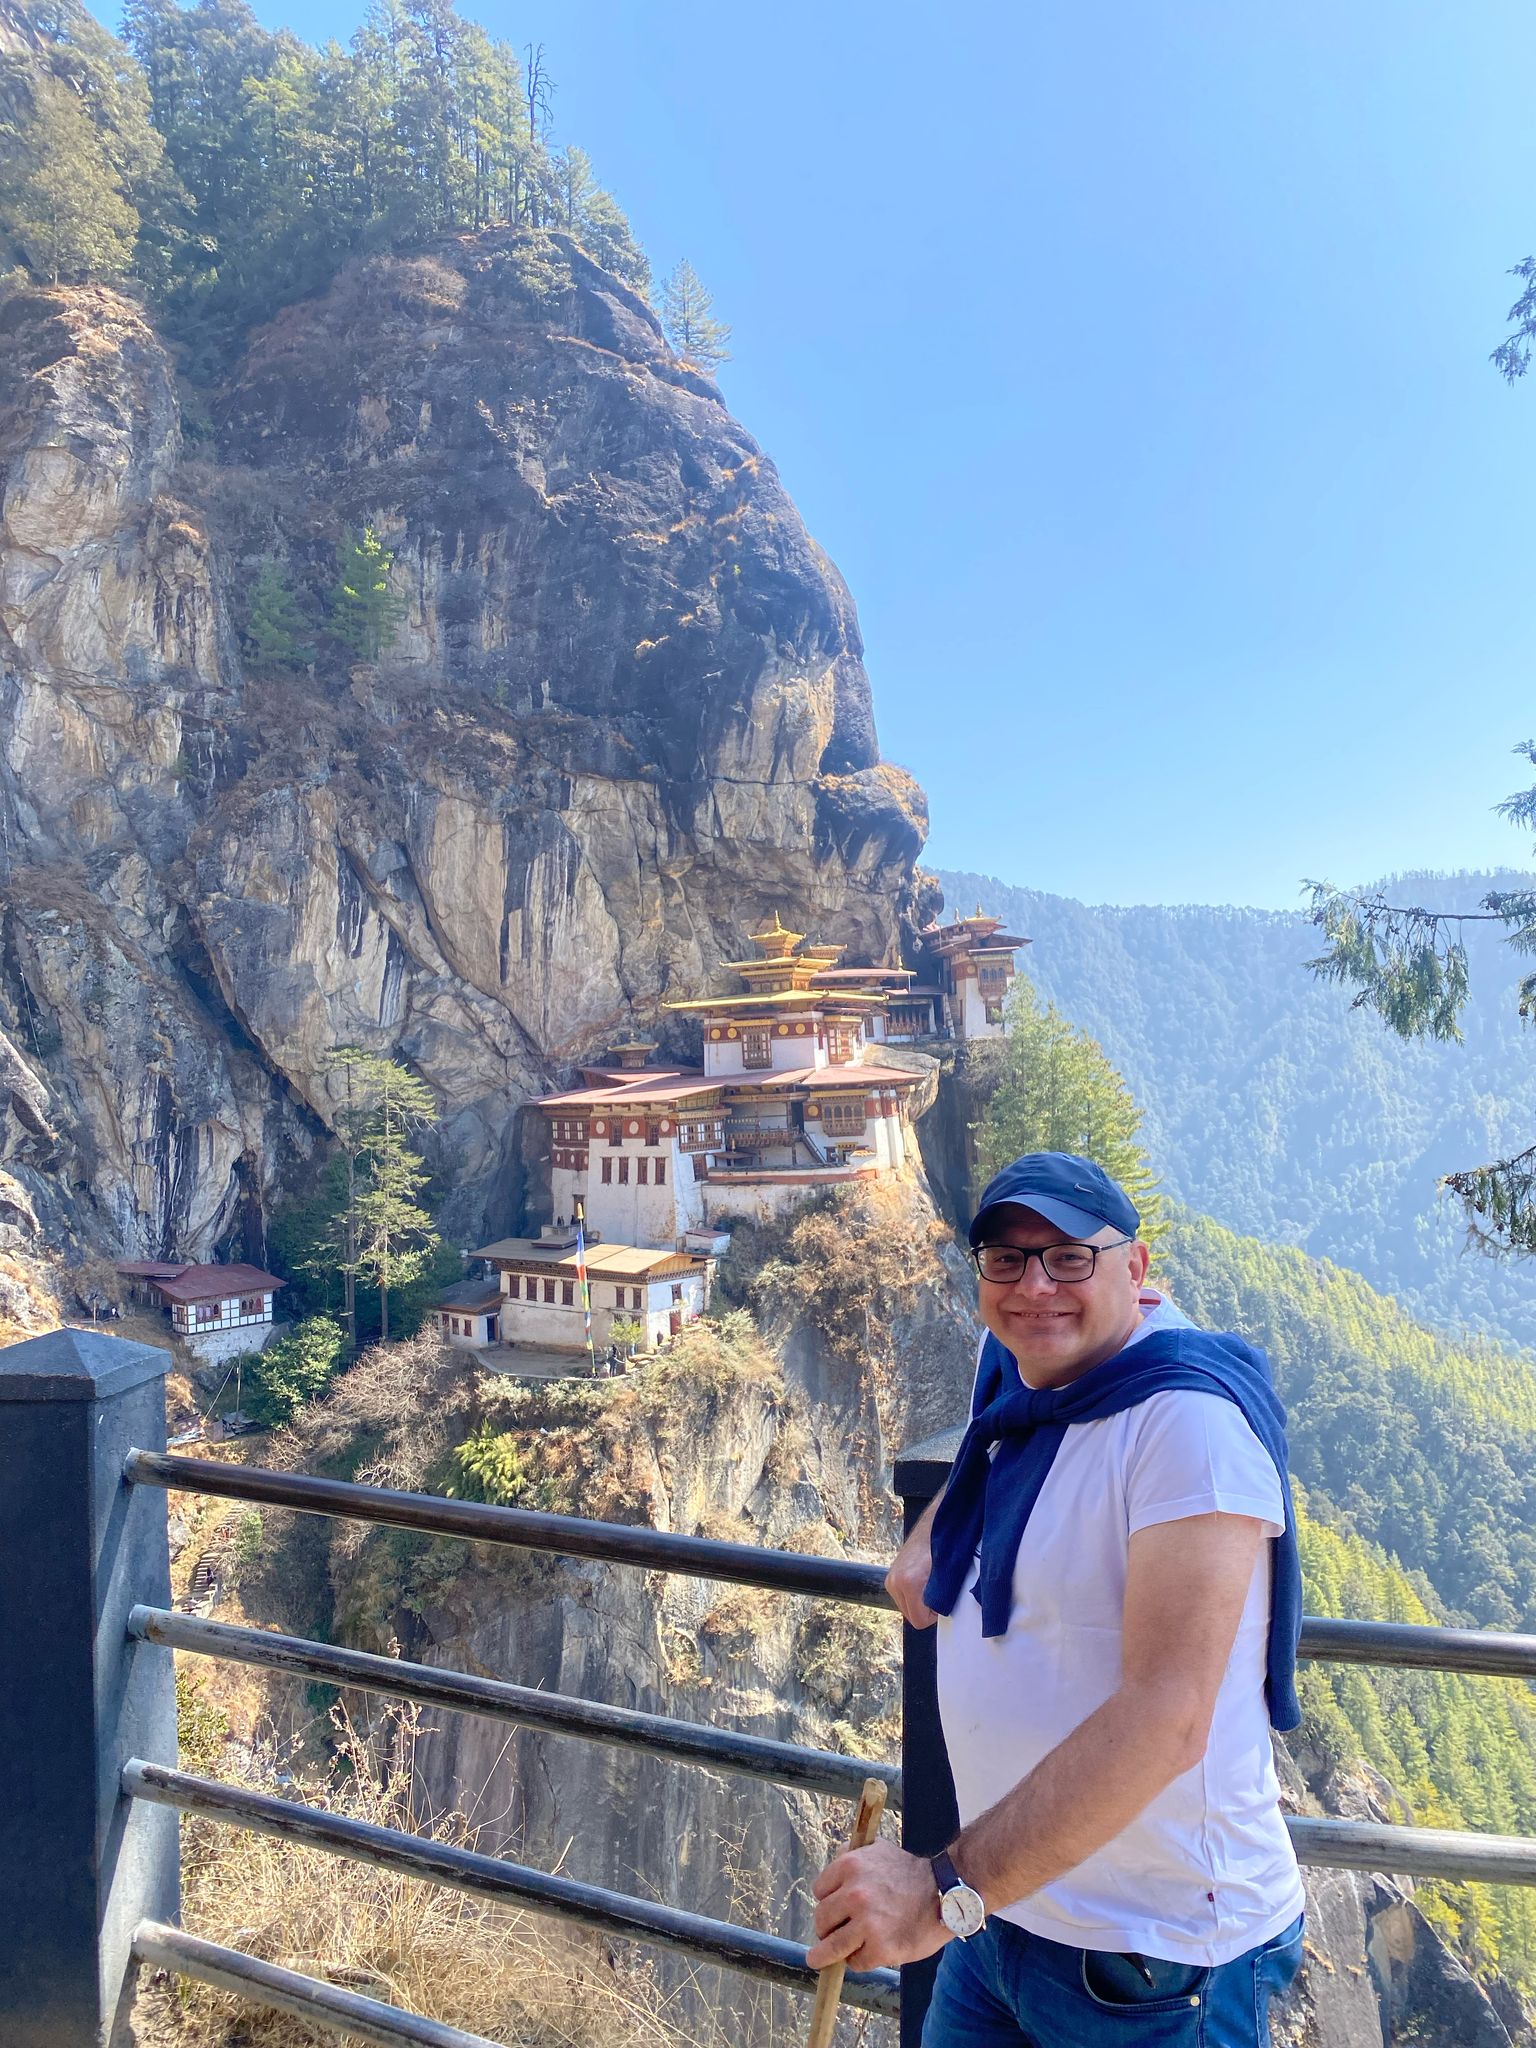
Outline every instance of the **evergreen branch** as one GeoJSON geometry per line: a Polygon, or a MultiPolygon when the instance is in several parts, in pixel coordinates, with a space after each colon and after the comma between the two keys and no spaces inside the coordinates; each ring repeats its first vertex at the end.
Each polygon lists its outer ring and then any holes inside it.
{"type": "Polygon", "coordinates": [[[1507,320],[1516,325],[1516,332],[1504,340],[1491,352],[1490,360],[1507,382],[1513,383],[1525,374],[1530,364],[1533,342],[1536,338],[1536,257],[1527,257],[1512,267],[1509,274],[1525,281],[1525,289],[1510,308],[1507,320]]]}
{"type": "Polygon", "coordinates": [[[1440,1184],[1460,1200],[1467,1218],[1470,1241],[1492,1256],[1528,1256],[1536,1253],[1536,1145],[1506,1159],[1445,1175],[1440,1184]]]}

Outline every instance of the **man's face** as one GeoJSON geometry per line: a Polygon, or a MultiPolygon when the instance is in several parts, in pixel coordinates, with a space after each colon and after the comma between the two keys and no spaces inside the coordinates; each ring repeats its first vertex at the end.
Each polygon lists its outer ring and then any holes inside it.
{"type": "MultiPolygon", "coordinates": [[[[1117,1244],[1118,1232],[1107,1226],[1093,1238],[1072,1241],[1112,1247],[1100,1252],[1092,1278],[1078,1283],[1059,1283],[1048,1278],[1039,1259],[1028,1260],[1024,1274],[1011,1284],[980,1280],[980,1319],[1016,1359],[1023,1380],[1033,1388],[1064,1386],[1117,1352],[1137,1325],[1139,1294],[1150,1257],[1145,1243],[1117,1244]]],[[[1028,1249],[1042,1248],[1068,1241],[1067,1234],[1032,1211],[1009,1203],[988,1216],[984,1242],[1028,1249]]]]}

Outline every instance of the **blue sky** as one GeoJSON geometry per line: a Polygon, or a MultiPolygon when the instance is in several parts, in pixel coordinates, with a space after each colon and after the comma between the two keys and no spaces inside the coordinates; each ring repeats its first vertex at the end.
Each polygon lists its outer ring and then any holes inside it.
{"type": "MultiPolygon", "coordinates": [[[[1530,841],[1491,813],[1523,775],[1509,748],[1536,732],[1528,619],[1536,538],[1536,381],[1507,390],[1486,362],[1515,291],[1507,266],[1536,249],[1536,14],[1528,5],[1304,0],[1283,10],[1184,0],[1176,10],[1088,0],[978,0],[941,10],[894,0],[580,1],[536,13],[489,0],[465,10],[514,41],[543,40],[556,83],[557,138],[586,146],[661,272],[687,254],[736,332],[722,386],[854,589],[884,750],[924,783],[933,813],[929,860],[1092,900],[1296,903],[1299,879],[1526,861],[1530,841]]],[[[257,13],[314,39],[351,33],[361,6],[260,4],[257,13]]]]}

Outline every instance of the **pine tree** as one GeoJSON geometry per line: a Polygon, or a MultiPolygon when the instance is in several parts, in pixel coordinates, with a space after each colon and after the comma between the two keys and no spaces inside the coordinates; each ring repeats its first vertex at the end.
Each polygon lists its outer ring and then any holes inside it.
{"type": "Polygon", "coordinates": [[[977,1189],[1001,1167],[1022,1153],[1049,1150],[1078,1154],[1095,1160],[1123,1186],[1142,1214],[1142,1237],[1154,1243],[1160,1228],[1156,1180],[1139,1139],[1142,1114],[1126,1084],[1097,1043],[1043,1003],[1026,978],[1019,975],[1010,991],[1004,1039],[975,1047],[969,1064],[973,1084],[986,1095],[986,1110],[976,1130],[977,1189]]]}
{"type": "Polygon", "coordinates": [[[382,1338],[388,1339],[389,1292],[411,1284],[424,1270],[439,1240],[430,1216],[415,1200],[427,1178],[420,1157],[408,1147],[410,1134],[437,1120],[432,1092],[397,1061],[352,1045],[333,1049],[324,1062],[337,1098],[331,1115],[341,1161],[331,1213],[323,1234],[344,1284],[344,1315],[352,1348],[357,1344],[356,1284],[359,1278],[379,1288],[382,1338]]]}
{"type": "Polygon", "coordinates": [[[0,233],[34,276],[51,283],[91,280],[120,281],[129,272],[139,227],[139,216],[112,173],[86,106],[70,88],[51,76],[38,75],[15,93],[16,111],[0,121],[0,233]]]}
{"type": "Polygon", "coordinates": [[[332,595],[331,622],[333,631],[345,646],[366,660],[375,662],[393,643],[406,608],[404,600],[392,591],[388,580],[393,558],[371,526],[366,526],[360,538],[347,540],[338,551],[338,579],[332,595]]]}
{"type": "Polygon", "coordinates": [[[428,1178],[420,1158],[406,1143],[412,1132],[436,1120],[436,1106],[430,1090],[395,1061],[382,1061],[374,1072],[374,1111],[368,1130],[363,1184],[357,1201],[359,1274],[379,1289],[381,1341],[389,1340],[389,1294],[408,1285],[422,1273],[440,1240],[430,1217],[416,1199],[428,1178]]]}
{"type": "Polygon", "coordinates": [[[731,334],[729,326],[712,318],[712,300],[690,263],[685,260],[681,260],[663,283],[661,318],[666,337],[680,357],[709,371],[729,358],[728,344],[731,334]]]}
{"type": "Polygon", "coordinates": [[[165,258],[180,194],[166,170],[162,138],[152,123],[150,99],[143,74],[126,49],[75,0],[50,0],[47,6],[24,10],[29,36],[13,40],[0,59],[0,250],[48,281],[123,280],[133,271],[155,286],[166,281],[165,258]]]}
{"type": "Polygon", "coordinates": [[[315,660],[315,650],[308,637],[308,622],[281,564],[269,557],[261,565],[251,595],[249,614],[243,638],[253,666],[268,671],[297,671],[315,660]]]}

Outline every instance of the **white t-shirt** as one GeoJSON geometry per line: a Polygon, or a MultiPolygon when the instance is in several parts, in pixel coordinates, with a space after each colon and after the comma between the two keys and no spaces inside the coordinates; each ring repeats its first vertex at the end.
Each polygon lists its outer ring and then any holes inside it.
{"type": "MultiPolygon", "coordinates": [[[[1272,1539],[1284,1530],[1284,1496],[1274,1465],[1234,1404],[1216,1395],[1174,1389],[1108,1418],[1069,1427],[1027,1524],[1016,1563],[1011,1621],[1003,1637],[983,1638],[973,1570],[951,1616],[937,1622],[939,1702],[963,1825],[971,1822],[1014,1787],[1119,1687],[1125,1582],[1130,1535],[1144,1527],[1219,1511],[1259,1518],[1272,1539]]],[[[1137,1953],[1192,1965],[1219,1965],[1272,1938],[1296,1918],[1305,1903],[1296,1861],[1279,1808],[1265,1692],[1271,1565],[1267,1544],[1260,1553],[1201,1762],[1175,1780],[1125,1830],[1063,1878],[1000,1910],[1000,1916],[1039,1936],[1077,1948],[1137,1953]]],[[[1141,1334],[1188,1321],[1161,1297],[1144,1295],[1141,1334]]]]}

